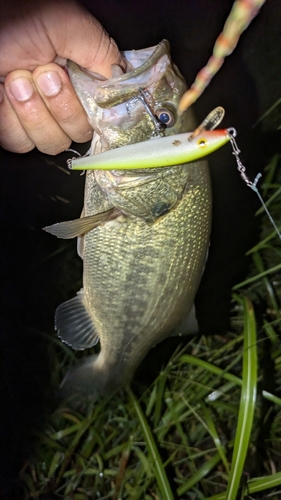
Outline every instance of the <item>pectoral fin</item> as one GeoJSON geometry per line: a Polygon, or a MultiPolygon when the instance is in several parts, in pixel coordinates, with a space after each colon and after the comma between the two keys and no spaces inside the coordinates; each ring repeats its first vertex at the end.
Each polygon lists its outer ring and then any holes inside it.
{"type": "Polygon", "coordinates": [[[54,224],[50,226],[43,228],[43,230],[51,234],[63,239],[69,239],[74,238],[83,234],[87,233],[93,229],[104,223],[114,219],[120,215],[121,215],[121,211],[115,208],[110,209],[110,210],[97,214],[69,221],[62,222],[54,224]]]}
{"type": "Polygon", "coordinates": [[[57,309],[55,315],[55,329],[57,330],[58,334],[62,341],[76,350],[81,350],[92,347],[98,342],[99,338],[97,334],[93,323],[84,303],[84,295],[83,290],[80,290],[75,297],[61,304],[57,309]]]}

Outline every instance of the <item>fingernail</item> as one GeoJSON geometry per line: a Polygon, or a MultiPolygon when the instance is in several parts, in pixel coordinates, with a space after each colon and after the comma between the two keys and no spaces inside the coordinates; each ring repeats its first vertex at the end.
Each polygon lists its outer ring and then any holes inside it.
{"type": "Polygon", "coordinates": [[[10,83],[9,88],[15,99],[23,102],[29,100],[33,93],[33,87],[30,81],[26,78],[17,78],[10,83]]]}
{"type": "Polygon", "coordinates": [[[41,74],[40,74],[37,79],[37,83],[40,88],[45,95],[49,97],[58,94],[61,89],[62,85],[62,82],[57,72],[46,72],[41,74]]]}

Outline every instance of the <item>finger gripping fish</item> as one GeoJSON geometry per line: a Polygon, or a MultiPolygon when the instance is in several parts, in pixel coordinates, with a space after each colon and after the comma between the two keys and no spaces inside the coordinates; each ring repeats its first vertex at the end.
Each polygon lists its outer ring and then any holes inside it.
{"type": "MultiPolygon", "coordinates": [[[[77,350],[90,348],[100,341],[100,353],[87,358],[65,378],[62,385],[69,391],[86,391],[94,399],[109,395],[129,382],[139,364],[152,346],[166,338],[190,312],[201,277],[208,249],[211,220],[211,189],[207,161],[201,161],[162,168],[147,168],[136,170],[87,170],[85,177],[85,192],[83,213],[80,219],[57,224],[45,229],[58,237],[69,238],[78,236],[78,251],[83,260],[83,289],[73,298],[58,307],[55,317],[55,323],[58,334],[63,341],[77,350]]],[[[91,155],[151,139],[155,129],[152,115],[164,120],[166,137],[196,129],[190,109],[179,117],[177,111],[178,102],[186,89],[185,82],[170,58],[168,41],[164,41],[157,46],[144,50],[123,52],[128,70],[124,73],[119,67],[113,67],[113,77],[108,81],[82,70],[73,63],[69,63],[69,74],[77,94],[95,131],[91,147],[91,155]],[[151,112],[147,112],[137,96],[141,88],[151,112]]]]}

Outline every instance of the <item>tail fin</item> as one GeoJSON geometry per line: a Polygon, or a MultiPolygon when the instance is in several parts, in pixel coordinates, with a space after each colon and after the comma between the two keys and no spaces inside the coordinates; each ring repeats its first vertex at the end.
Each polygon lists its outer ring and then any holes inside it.
{"type": "Polygon", "coordinates": [[[119,387],[112,371],[105,365],[102,353],[90,356],[83,360],[80,365],[68,372],[61,384],[62,395],[74,401],[78,401],[79,398],[87,398],[93,402],[103,397],[111,396],[119,387]]]}

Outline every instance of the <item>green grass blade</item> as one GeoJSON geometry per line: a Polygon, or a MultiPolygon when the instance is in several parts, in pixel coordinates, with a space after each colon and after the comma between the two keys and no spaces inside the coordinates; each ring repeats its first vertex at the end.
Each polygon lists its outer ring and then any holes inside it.
{"type": "Polygon", "coordinates": [[[232,500],[236,498],[240,483],[249,443],[252,426],[256,401],[257,387],[257,359],[256,328],[254,312],[251,302],[245,298],[243,299],[244,313],[244,343],[243,362],[242,383],[241,396],[237,428],[235,437],[233,454],[229,479],[226,495],[226,500],[232,500]]]}
{"type": "MultiPolygon", "coordinates": [[[[246,255],[250,255],[255,253],[256,252],[261,250],[264,248],[268,247],[269,242],[275,238],[276,238],[276,231],[274,230],[269,234],[261,241],[253,247],[248,251],[247,251],[246,255]]],[[[281,230],[281,226],[277,228],[279,229],[280,232],[281,230]]]]}
{"type": "Polygon", "coordinates": [[[142,430],[149,454],[151,458],[158,486],[162,496],[161,497],[162,500],[173,500],[174,498],[163,464],[156,444],[152,433],[148,423],[140,406],[132,391],[128,389],[129,396],[135,411],[142,430]]]}
{"type": "MultiPolygon", "coordinates": [[[[252,494],[259,492],[264,491],[270,488],[281,486],[281,472],[279,472],[269,476],[265,476],[260,478],[253,478],[247,482],[247,493],[252,494]]],[[[222,493],[208,498],[207,500],[226,500],[226,493],[222,493]]]]}
{"type": "Polygon", "coordinates": [[[237,290],[256,281],[258,281],[265,276],[276,272],[280,270],[281,268],[281,264],[279,264],[267,270],[252,277],[251,277],[244,281],[236,285],[231,289],[236,290],[237,290]]]}
{"type": "Polygon", "coordinates": [[[211,497],[207,497],[209,498],[205,500],[226,500],[226,493],[220,493],[222,494],[218,494],[211,497]]]}
{"type": "Polygon", "coordinates": [[[207,425],[208,431],[212,437],[215,445],[223,463],[225,467],[227,473],[229,473],[229,466],[227,458],[225,452],[225,447],[223,446],[221,441],[217,430],[210,410],[207,406],[202,403],[202,408],[206,425],[207,425]]]}
{"type": "MultiPolygon", "coordinates": [[[[281,192],[281,188],[277,189],[276,189],[270,198],[267,199],[265,203],[265,206],[268,208],[271,203],[276,199],[278,200],[279,197],[281,192]]],[[[263,211],[264,213],[264,207],[262,206],[256,213],[256,215],[260,215],[263,211]]],[[[276,159],[278,159],[278,155],[276,155],[276,159]]]]}
{"type": "Polygon", "coordinates": [[[278,397],[264,390],[262,392],[263,397],[268,400],[277,405],[281,406],[281,398],[278,397]]]}
{"type": "Polygon", "coordinates": [[[267,111],[263,113],[261,117],[255,122],[254,127],[259,123],[266,117],[280,104],[281,104],[281,98],[279,98],[267,111]]]}
{"type": "Polygon", "coordinates": [[[259,478],[254,478],[248,481],[247,486],[249,493],[254,493],[266,490],[267,489],[272,488],[277,486],[281,486],[281,472],[276,472],[278,473],[272,474],[272,475],[259,478]]]}
{"type": "MultiPolygon", "coordinates": [[[[180,357],[180,361],[199,366],[218,376],[235,384],[235,385],[242,386],[242,380],[238,377],[210,363],[195,357],[191,355],[184,355],[180,357]]],[[[261,395],[266,399],[276,404],[281,405],[281,398],[278,397],[272,394],[267,391],[263,390],[261,395]]],[[[207,397],[207,401],[208,399],[210,397],[207,397]]]]}
{"type": "Polygon", "coordinates": [[[242,383],[241,379],[238,377],[234,375],[223,370],[215,365],[194,356],[190,355],[182,355],[180,359],[182,362],[191,364],[202,368],[209,371],[210,372],[231,382],[232,382],[237,385],[241,385],[242,383]]]}
{"type": "Polygon", "coordinates": [[[177,494],[180,496],[187,492],[189,490],[197,483],[210,473],[213,468],[221,461],[221,457],[219,453],[217,453],[200,468],[197,471],[192,477],[177,489],[177,494]]]}
{"type": "MultiPolygon", "coordinates": [[[[262,283],[264,287],[267,291],[268,298],[270,302],[270,306],[275,312],[277,317],[280,316],[278,304],[278,302],[276,298],[275,291],[272,282],[267,278],[269,277],[265,277],[262,279],[262,283]]],[[[265,267],[261,256],[257,251],[253,256],[253,261],[255,265],[259,272],[263,272],[265,271],[265,267]]]]}
{"type": "Polygon", "coordinates": [[[48,478],[54,477],[53,476],[56,470],[60,465],[62,462],[64,458],[64,454],[58,451],[59,452],[56,452],[51,463],[48,473],[48,478]]]}

